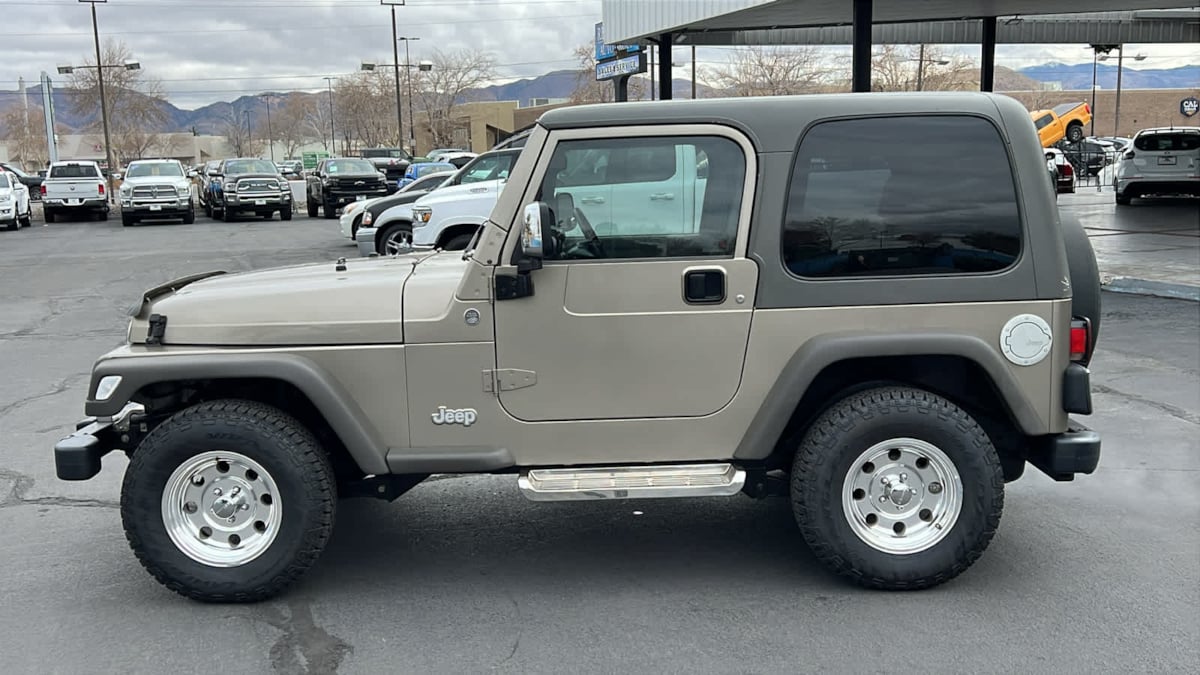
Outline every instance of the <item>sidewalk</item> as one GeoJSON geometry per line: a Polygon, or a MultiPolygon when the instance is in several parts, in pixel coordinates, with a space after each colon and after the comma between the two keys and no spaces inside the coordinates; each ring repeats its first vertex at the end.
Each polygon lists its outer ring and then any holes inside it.
{"type": "Polygon", "coordinates": [[[1111,188],[1080,187],[1075,194],[1059,194],[1059,208],[1078,217],[1088,233],[1096,254],[1104,289],[1109,291],[1185,299],[1200,302],[1200,199],[1181,199],[1135,200],[1132,205],[1117,208],[1111,188]]]}

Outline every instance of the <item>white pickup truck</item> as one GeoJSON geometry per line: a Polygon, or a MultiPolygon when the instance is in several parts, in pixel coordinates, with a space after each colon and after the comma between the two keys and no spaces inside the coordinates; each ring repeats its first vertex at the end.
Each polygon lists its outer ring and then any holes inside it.
{"type": "Polygon", "coordinates": [[[54,223],[56,218],[77,214],[96,216],[101,220],[107,220],[109,209],[108,197],[104,178],[98,165],[91,161],[59,161],[51,164],[46,178],[41,185],[41,190],[44,215],[46,223],[54,223]]]}

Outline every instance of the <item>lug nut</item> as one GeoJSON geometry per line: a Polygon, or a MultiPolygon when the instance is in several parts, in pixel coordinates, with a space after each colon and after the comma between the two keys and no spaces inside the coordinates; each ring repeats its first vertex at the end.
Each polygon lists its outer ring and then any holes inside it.
{"type": "Polygon", "coordinates": [[[938,482],[932,482],[928,487],[929,492],[932,494],[939,494],[942,490],[942,485],[938,482]]]}
{"type": "Polygon", "coordinates": [[[241,489],[240,487],[236,486],[232,489],[231,494],[231,496],[236,496],[240,493],[241,489]]]}
{"type": "Polygon", "coordinates": [[[900,476],[900,480],[902,481],[906,481],[908,477],[906,473],[901,473],[900,476]]]}
{"type": "Polygon", "coordinates": [[[191,479],[191,483],[196,486],[201,486],[204,482],[204,478],[200,475],[194,475],[191,479]]]}
{"type": "Polygon", "coordinates": [[[231,524],[235,522],[236,518],[235,516],[230,516],[227,520],[227,522],[231,524]]]}
{"type": "Polygon", "coordinates": [[[217,496],[221,496],[223,494],[221,489],[219,487],[213,489],[213,494],[217,496]]]}
{"type": "Polygon", "coordinates": [[[249,504],[245,503],[244,503],[240,506],[240,510],[248,510],[249,508],[249,504]]]}

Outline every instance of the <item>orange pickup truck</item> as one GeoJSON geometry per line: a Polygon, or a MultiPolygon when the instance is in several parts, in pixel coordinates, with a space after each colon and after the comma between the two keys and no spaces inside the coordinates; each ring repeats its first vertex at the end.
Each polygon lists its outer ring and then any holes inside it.
{"type": "Polygon", "coordinates": [[[1047,110],[1037,110],[1030,113],[1037,129],[1040,140],[1044,148],[1050,147],[1064,139],[1075,144],[1084,138],[1084,126],[1090,123],[1092,118],[1090,107],[1085,101],[1077,103],[1064,103],[1047,110]]]}

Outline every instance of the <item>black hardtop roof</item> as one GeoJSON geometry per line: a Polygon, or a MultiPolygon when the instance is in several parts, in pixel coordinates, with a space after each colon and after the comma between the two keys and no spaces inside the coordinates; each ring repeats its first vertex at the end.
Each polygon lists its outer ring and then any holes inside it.
{"type": "Polygon", "coordinates": [[[1029,115],[1020,103],[1009,97],[992,93],[970,92],[880,92],[757,97],[713,98],[595,104],[557,108],[541,115],[537,123],[549,129],[566,129],[605,126],[672,124],[722,124],[742,129],[750,135],[760,151],[791,150],[808,120],[825,118],[891,114],[948,113],[974,114],[997,118],[1003,109],[1009,114],[1029,115]]]}

